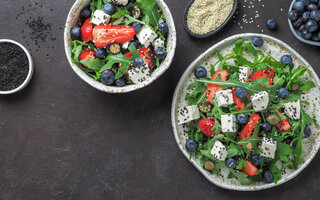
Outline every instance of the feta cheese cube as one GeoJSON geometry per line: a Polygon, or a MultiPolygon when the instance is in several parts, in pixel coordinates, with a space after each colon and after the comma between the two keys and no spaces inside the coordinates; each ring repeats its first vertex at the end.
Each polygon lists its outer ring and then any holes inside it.
{"type": "Polygon", "coordinates": [[[257,93],[252,96],[251,95],[251,99],[253,106],[254,110],[257,111],[265,110],[268,106],[269,102],[269,95],[266,91],[262,91],[262,92],[257,93]]]}
{"type": "Polygon", "coordinates": [[[180,125],[191,122],[191,121],[196,120],[200,118],[200,113],[197,105],[192,105],[194,106],[188,106],[181,108],[180,107],[177,111],[178,117],[178,124],[180,125]]]}
{"type": "Polygon", "coordinates": [[[127,42],[121,44],[122,48],[126,50],[127,49],[128,49],[130,42],[131,41],[127,41],[127,42]]]}
{"type": "Polygon", "coordinates": [[[149,27],[150,26],[144,25],[139,33],[137,33],[137,37],[140,43],[146,47],[147,47],[157,38],[157,34],[149,27]]]}
{"type": "Polygon", "coordinates": [[[221,121],[222,131],[223,133],[230,132],[236,132],[237,130],[236,118],[235,115],[221,115],[221,121]]]}
{"type": "Polygon", "coordinates": [[[261,152],[261,156],[267,157],[268,158],[272,158],[272,160],[275,156],[275,154],[277,146],[277,141],[275,141],[271,138],[268,138],[264,137],[262,141],[261,147],[260,148],[261,152]]]}
{"type": "Polygon", "coordinates": [[[118,5],[126,6],[128,4],[128,0],[110,0],[110,2],[111,2],[118,5]]]}
{"type": "Polygon", "coordinates": [[[147,64],[142,65],[144,66],[138,67],[134,67],[128,70],[128,74],[131,81],[136,84],[144,82],[145,80],[151,76],[151,71],[149,69],[147,64]]]}
{"type": "Polygon", "coordinates": [[[164,41],[159,38],[157,39],[153,42],[154,51],[155,50],[157,50],[159,48],[164,48],[164,41]]]}
{"type": "Polygon", "coordinates": [[[227,156],[227,152],[226,148],[221,142],[217,140],[214,144],[212,150],[211,149],[211,154],[217,159],[222,161],[226,161],[225,160],[227,156]]]}
{"type": "Polygon", "coordinates": [[[253,73],[253,68],[247,67],[241,67],[240,65],[239,70],[239,81],[243,83],[245,83],[249,82],[250,79],[253,73]]]}
{"type": "Polygon", "coordinates": [[[226,89],[228,90],[223,90],[216,92],[216,99],[218,103],[218,106],[221,107],[226,107],[233,104],[234,103],[232,91],[231,89],[226,89]]]}
{"type": "Polygon", "coordinates": [[[93,24],[97,25],[104,24],[108,24],[111,18],[111,16],[105,13],[101,10],[96,10],[94,13],[93,17],[92,15],[92,20],[91,20],[93,24]]]}
{"type": "Polygon", "coordinates": [[[290,119],[295,120],[299,120],[300,118],[300,100],[293,102],[291,102],[284,104],[284,110],[286,114],[290,119]]]}

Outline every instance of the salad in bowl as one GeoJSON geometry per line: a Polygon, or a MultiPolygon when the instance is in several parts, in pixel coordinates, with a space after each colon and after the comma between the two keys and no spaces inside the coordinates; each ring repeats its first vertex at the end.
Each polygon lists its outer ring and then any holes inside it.
{"type": "Polygon", "coordinates": [[[141,88],[149,84],[164,72],[169,66],[173,57],[176,43],[175,40],[175,30],[171,14],[167,7],[163,1],[149,0],[100,0],[80,1],[78,0],[70,11],[65,32],[66,53],[70,63],[77,74],[91,85],[101,90],[109,92],[126,92],[141,88]],[[77,14],[77,19],[73,14],[77,14]]]}
{"type": "Polygon", "coordinates": [[[315,111],[310,112],[310,104],[316,105],[317,97],[312,101],[306,95],[318,87],[318,78],[312,79],[314,75],[308,67],[301,64],[296,64],[292,54],[283,52],[283,48],[270,41],[271,36],[266,43],[263,37],[253,35],[249,37],[241,37],[218,44],[216,48],[205,53],[201,63],[205,66],[198,66],[199,59],[192,64],[178,84],[173,101],[172,116],[175,135],[180,148],[190,160],[207,178],[221,187],[240,190],[253,190],[266,188],[283,182],[288,175],[302,170],[301,165],[306,163],[303,154],[312,154],[305,149],[313,148],[316,153],[319,146],[314,139],[318,137],[318,133],[314,133],[317,126],[316,115],[315,111]],[[272,50],[276,45],[278,54],[276,59],[272,54],[272,50]],[[316,146],[305,146],[305,142],[316,143],[316,146]],[[227,44],[228,48],[223,48],[219,51],[219,47],[227,44]],[[216,58],[213,63],[212,57],[216,58]]]}

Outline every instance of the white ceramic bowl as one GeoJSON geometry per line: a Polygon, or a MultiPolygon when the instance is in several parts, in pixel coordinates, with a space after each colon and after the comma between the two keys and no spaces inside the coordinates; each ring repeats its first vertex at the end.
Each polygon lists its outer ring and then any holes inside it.
{"type": "Polygon", "coordinates": [[[72,42],[70,33],[72,28],[77,24],[79,18],[80,12],[84,7],[88,6],[91,0],[77,0],[72,7],[68,15],[65,27],[64,38],[64,42],[66,55],[71,66],[75,73],[83,80],[93,87],[104,92],[113,93],[124,93],[133,91],[144,87],[150,84],[163,74],[169,67],[173,59],[175,53],[176,45],[176,31],[174,21],[170,11],[166,3],[162,0],[156,0],[164,15],[169,28],[169,32],[167,42],[167,57],[162,63],[159,68],[157,68],[147,80],[142,83],[129,85],[122,87],[107,86],[102,84],[102,83],[93,79],[87,75],[76,65],[71,61],[71,52],[72,48],[71,43],[72,42]]]}
{"type": "Polygon", "coordinates": [[[288,45],[277,39],[263,34],[247,33],[232,36],[218,43],[199,56],[185,71],[176,87],[173,99],[171,113],[173,130],[176,141],[180,149],[189,161],[211,182],[220,187],[232,190],[247,191],[261,190],[279,185],[292,179],[296,176],[309,164],[316,154],[320,147],[320,96],[320,82],[318,77],[313,68],[309,65],[307,61],[288,45]],[[265,53],[269,53],[278,60],[285,54],[292,55],[295,66],[299,65],[303,65],[310,69],[310,74],[305,74],[304,79],[314,80],[316,87],[312,89],[305,95],[305,99],[310,103],[304,110],[313,116],[318,120],[318,124],[315,126],[311,126],[312,132],[313,133],[311,137],[303,140],[303,155],[302,162],[297,170],[291,170],[287,169],[277,184],[271,183],[257,183],[246,186],[240,184],[238,180],[226,178],[228,174],[226,169],[223,169],[219,175],[213,175],[204,170],[197,159],[191,158],[185,148],[185,143],[187,138],[185,127],[177,125],[177,114],[176,110],[187,105],[185,98],[188,85],[195,80],[193,73],[193,69],[198,66],[204,66],[208,69],[210,69],[210,63],[213,63],[219,59],[215,55],[215,51],[218,50],[224,55],[231,52],[234,47],[234,43],[237,39],[242,38],[250,42],[253,36],[260,36],[265,40],[263,47],[259,48],[265,53]]]}
{"type": "Polygon", "coordinates": [[[33,75],[34,69],[34,65],[32,57],[28,50],[21,44],[15,41],[8,39],[0,39],[0,43],[10,43],[14,44],[18,46],[24,51],[27,56],[29,63],[29,69],[28,74],[24,82],[18,87],[12,90],[6,91],[0,91],[0,95],[6,95],[16,93],[20,91],[26,87],[30,81],[33,75]]]}

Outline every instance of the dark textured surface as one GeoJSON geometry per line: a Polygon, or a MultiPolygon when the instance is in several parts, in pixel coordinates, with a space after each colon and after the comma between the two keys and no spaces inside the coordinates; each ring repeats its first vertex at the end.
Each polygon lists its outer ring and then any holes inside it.
{"type": "Polygon", "coordinates": [[[243,7],[244,0],[239,1],[240,9],[236,23],[232,22],[217,35],[208,39],[202,40],[190,38],[183,29],[182,21],[184,8],[187,4],[188,0],[166,0],[175,18],[178,37],[178,45],[175,59],[170,68],[164,75],[148,87],[132,93],[119,95],[105,94],[92,88],[78,78],[71,69],[65,57],[63,42],[63,27],[68,12],[74,1],[70,0],[0,0],[0,38],[14,39],[31,48],[35,63],[35,73],[30,85],[22,92],[16,95],[0,97],[0,199],[16,200],[25,199],[155,199],[273,199],[320,199],[320,160],[318,154],[308,167],[295,179],[276,188],[257,192],[238,192],[221,189],[208,182],[184,157],[176,145],[171,128],[170,113],[171,101],[175,86],[184,70],[201,52],[227,36],[242,32],[263,32],[281,39],[293,47],[306,58],[319,74],[320,54],[319,48],[309,46],[298,42],[290,32],[286,18],[286,12],[289,6],[290,0],[262,0],[264,7],[257,0],[253,1],[254,8],[243,7]],[[52,23],[52,31],[57,40],[53,41],[48,38],[45,42],[40,41],[37,47],[30,39],[25,21],[30,15],[43,16],[45,23],[52,23]],[[278,20],[280,29],[275,32],[268,32],[264,26],[267,17],[273,17],[278,20]],[[256,7],[261,15],[251,24],[238,25],[244,13],[254,15],[256,7]],[[21,6],[26,5],[33,4],[28,12],[16,18],[21,6]]]}

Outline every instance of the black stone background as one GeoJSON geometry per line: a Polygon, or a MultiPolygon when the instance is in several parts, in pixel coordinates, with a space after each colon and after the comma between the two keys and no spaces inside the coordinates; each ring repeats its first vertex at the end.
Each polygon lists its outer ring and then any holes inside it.
{"type": "Polygon", "coordinates": [[[171,126],[170,111],[173,92],[180,77],[189,64],[199,55],[208,48],[226,37],[243,32],[263,32],[282,40],[294,48],[320,73],[320,49],[300,43],[290,32],[286,16],[290,1],[286,0],[239,1],[239,12],[235,20],[213,37],[203,40],[190,38],[184,30],[182,24],[183,12],[188,0],[166,0],[176,22],[178,42],[175,57],[170,69],[150,86],[129,94],[105,94],[94,89],[81,80],[71,69],[65,56],[63,40],[63,29],[68,12],[74,2],[73,0],[0,0],[0,38],[8,38],[17,40],[31,49],[35,64],[35,73],[31,83],[25,90],[15,95],[0,97],[0,199],[16,200],[25,199],[149,199],[246,199],[320,199],[320,162],[318,153],[311,163],[298,177],[283,185],[265,191],[249,192],[240,192],[221,189],[207,181],[189,162],[182,154],[176,145],[171,126]],[[24,23],[29,16],[42,16],[44,22],[52,24],[51,30],[45,41],[35,44],[28,34],[30,30],[24,23]],[[265,27],[265,20],[272,17],[278,20],[279,30],[275,32],[268,31],[265,27]],[[258,9],[260,17],[255,19],[255,23],[238,25],[244,14],[253,17],[258,9]],[[25,14],[17,17],[23,5],[26,9],[25,14]]]}

